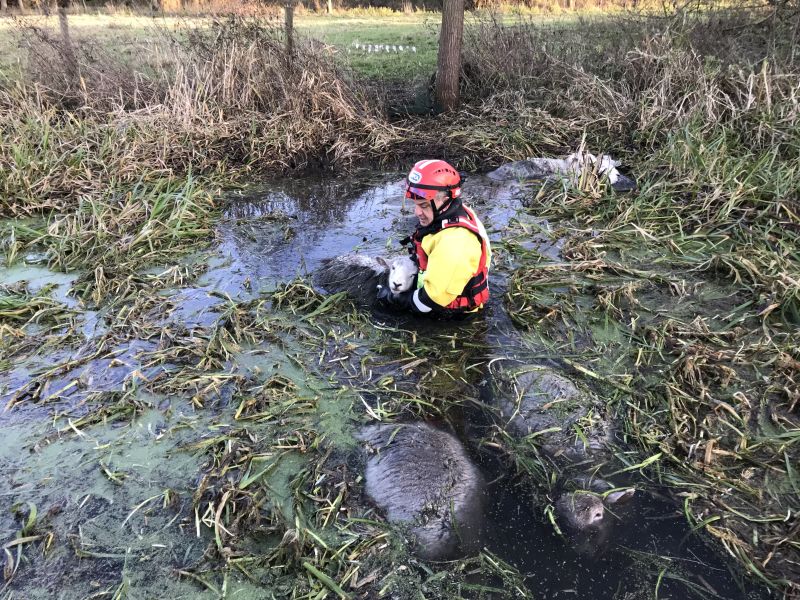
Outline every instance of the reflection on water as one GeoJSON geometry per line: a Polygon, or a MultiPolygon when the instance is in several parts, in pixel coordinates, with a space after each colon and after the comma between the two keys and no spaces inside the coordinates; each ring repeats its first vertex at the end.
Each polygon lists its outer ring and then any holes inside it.
{"type": "Polygon", "coordinates": [[[401,251],[399,245],[395,243],[403,229],[399,224],[402,193],[400,182],[393,178],[372,187],[347,181],[334,180],[305,182],[302,186],[295,182],[288,182],[264,192],[254,193],[230,203],[220,230],[220,253],[232,260],[231,270],[243,273],[253,281],[261,279],[288,279],[311,272],[325,258],[355,251],[375,254],[401,251]]]}
{"type": "MultiPolygon", "coordinates": [[[[312,270],[317,267],[322,259],[357,251],[374,255],[404,252],[397,242],[413,231],[416,223],[409,205],[404,203],[404,178],[400,175],[383,176],[357,182],[335,179],[292,181],[276,184],[263,191],[251,193],[231,200],[220,228],[220,253],[232,261],[231,270],[244,272],[252,279],[278,277],[285,280],[312,270]]],[[[519,206],[512,188],[499,186],[487,179],[474,177],[464,185],[466,202],[475,207],[486,225],[491,237],[497,239],[519,206]]]]}

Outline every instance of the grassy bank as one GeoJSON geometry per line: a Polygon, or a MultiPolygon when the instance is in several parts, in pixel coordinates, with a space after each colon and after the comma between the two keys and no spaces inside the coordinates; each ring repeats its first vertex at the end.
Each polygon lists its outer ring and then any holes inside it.
{"type": "MultiPolygon", "coordinates": [[[[798,439],[798,327],[800,323],[800,76],[791,47],[768,24],[757,14],[680,20],[646,18],[549,23],[486,18],[472,20],[466,35],[463,109],[453,115],[389,117],[387,96],[397,101],[396,81],[407,82],[405,102],[425,93],[433,65],[435,32],[425,17],[392,17],[391,27],[377,30],[354,19],[298,25],[332,46],[303,38],[288,62],[279,28],[255,18],[131,27],[129,45],[93,39],[74,19],[74,49],[65,48],[53,31],[26,29],[20,71],[0,83],[0,214],[6,218],[2,241],[8,265],[36,252],[52,269],[83,273],[73,288],[85,305],[109,310],[109,340],[132,335],[161,343],[150,351],[151,365],[180,365],[168,376],[133,379],[154,394],[185,396],[196,410],[213,405],[229,384],[239,391],[236,421],[269,423],[254,441],[244,425],[196,446],[204,475],[193,500],[197,518],[215,532],[211,563],[249,570],[280,563],[308,576],[296,583],[307,597],[356,585],[369,575],[352,566],[360,556],[380,574],[365,584],[370,592],[387,590],[404,577],[375,558],[387,533],[347,504],[351,490],[335,472],[323,485],[328,431],[314,429],[306,419],[322,395],[285,379],[243,378],[227,365],[243,348],[268,342],[287,348],[285,364],[295,366],[303,352],[322,358],[346,356],[347,376],[320,369],[385,400],[369,409],[388,419],[411,407],[420,414],[438,413],[430,388],[469,378],[457,355],[469,341],[441,339],[429,347],[415,347],[413,334],[398,331],[376,341],[386,365],[353,354],[350,337],[371,335],[362,315],[337,298],[328,302],[302,281],[289,283],[253,304],[230,301],[216,325],[191,332],[161,330],[151,323],[161,289],[198,275],[176,262],[210,242],[223,188],[271,174],[344,173],[359,166],[409,163],[423,155],[443,155],[463,168],[480,170],[529,155],[560,155],[582,145],[620,157],[640,182],[636,193],[618,197],[602,186],[548,187],[526,197],[530,213],[551,219],[567,242],[557,266],[524,249],[534,234],[523,226],[509,231],[499,249],[511,273],[505,308],[531,345],[548,347],[600,390],[623,418],[626,443],[638,449],[636,468],[652,481],[674,489],[693,528],[704,529],[754,575],[790,596],[798,594],[798,439]],[[273,506],[252,473],[277,466],[286,449],[321,454],[294,480],[278,469],[279,487],[289,493],[284,508],[273,506]],[[268,558],[241,557],[238,532],[257,522],[276,541],[268,558]],[[427,361],[446,365],[405,389],[391,380],[393,367],[427,361]],[[417,53],[358,54],[354,43],[415,45],[417,53]],[[327,526],[338,529],[333,541],[317,537],[327,526]],[[309,499],[317,509],[308,520],[301,514],[309,499]],[[293,429],[270,428],[284,419],[293,429]]],[[[20,288],[3,294],[4,365],[11,365],[27,327],[65,323],[68,309],[20,288]]],[[[519,573],[485,553],[430,583],[438,594],[460,593],[471,568],[488,569],[510,595],[519,585],[519,573]]],[[[69,424],[78,429],[147,410],[124,393],[69,424]]],[[[46,370],[14,402],[47,398],[46,370]]],[[[201,571],[185,571],[212,593],[222,591],[201,571]]],[[[415,583],[427,577],[415,566],[415,583]]]]}

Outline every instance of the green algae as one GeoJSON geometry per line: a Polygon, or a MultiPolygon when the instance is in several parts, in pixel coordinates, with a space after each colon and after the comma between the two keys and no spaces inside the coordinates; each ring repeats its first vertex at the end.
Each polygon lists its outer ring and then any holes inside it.
{"type": "MultiPolygon", "coordinates": [[[[12,475],[3,478],[1,494],[12,502],[31,502],[40,508],[41,518],[35,529],[41,535],[53,533],[51,546],[28,554],[24,568],[13,578],[13,589],[27,597],[82,597],[91,591],[115,584],[115,578],[127,577],[129,593],[153,598],[162,589],[172,589],[177,597],[190,594],[190,589],[178,590],[171,575],[176,552],[190,558],[193,533],[180,519],[175,503],[191,489],[199,462],[177,448],[188,432],[156,433],[158,427],[168,428],[172,423],[163,413],[153,410],[123,426],[98,424],[80,431],[67,423],[56,423],[57,435],[50,435],[51,426],[15,421],[4,425],[4,433],[14,444],[4,445],[3,462],[13,459],[10,447],[25,458],[16,465],[12,475]],[[40,577],[45,574],[49,586],[41,589],[40,577]]],[[[194,542],[196,558],[202,555],[202,544],[194,542]]],[[[3,521],[4,530],[11,525],[3,521]]]]}
{"type": "Polygon", "coordinates": [[[69,297],[69,291],[78,275],[53,271],[45,267],[28,264],[18,264],[13,266],[0,268],[0,284],[11,285],[26,281],[29,289],[34,292],[44,289],[48,289],[50,294],[55,300],[73,309],[77,304],[76,299],[69,297]]]}

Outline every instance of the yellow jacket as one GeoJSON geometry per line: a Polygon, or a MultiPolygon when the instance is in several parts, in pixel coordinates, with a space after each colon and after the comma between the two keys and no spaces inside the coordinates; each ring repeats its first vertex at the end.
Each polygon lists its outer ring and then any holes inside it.
{"type": "MultiPolygon", "coordinates": [[[[463,227],[451,227],[422,237],[421,245],[428,258],[427,270],[419,277],[427,296],[439,306],[446,307],[461,294],[469,281],[478,270],[481,256],[481,242],[475,234],[463,227]]],[[[487,251],[487,269],[490,264],[491,254],[487,251]]]]}

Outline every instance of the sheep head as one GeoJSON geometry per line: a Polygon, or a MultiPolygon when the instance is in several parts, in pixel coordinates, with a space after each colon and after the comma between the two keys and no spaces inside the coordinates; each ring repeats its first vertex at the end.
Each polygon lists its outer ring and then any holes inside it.
{"type": "Polygon", "coordinates": [[[381,257],[376,258],[378,262],[389,270],[388,277],[389,290],[394,294],[398,294],[409,290],[413,287],[415,278],[418,272],[418,266],[407,256],[401,256],[393,259],[390,263],[381,257]]]}

